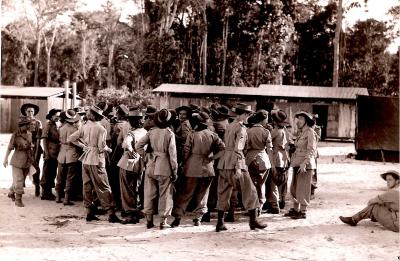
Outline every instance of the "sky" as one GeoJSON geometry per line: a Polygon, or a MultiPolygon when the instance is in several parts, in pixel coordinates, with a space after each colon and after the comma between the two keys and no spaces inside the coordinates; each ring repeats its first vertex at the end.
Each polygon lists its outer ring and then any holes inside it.
{"type": "MultiPolygon", "coordinates": [[[[365,20],[369,18],[373,18],[377,20],[385,21],[391,18],[386,14],[390,7],[400,3],[400,0],[369,0],[365,9],[364,4],[364,0],[358,0],[361,4],[362,8],[354,8],[348,11],[345,15],[345,19],[343,25],[344,28],[354,25],[359,20],[365,20]]],[[[121,12],[121,20],[126,20],[129,15],[135,14],[141,12],[140,7],[134,2],[139,2],[144,0],[112,0],[114,4],[121,12]]],[[[1,21],[2,25],[6,24],[13,20],[17,17],[24,16],[24,0],[7,0],[13,3],[13,10],[6,12],[2,11],[1,21]]],[[[103,5],[105,4],[107,0],[79,0],[78,9],[80,11],[92,11],[101,10],[103,5]]],[[[388,50],[392,53],[395,53],[400,45],[400,38],[397,38],[390,46],[388,50]]],[[[343,0],[343,5],[347,6],[355,0],[343,0]]],[[[322,4],[328,2],[330,0],[320,0],[322,4]]],[[[68,21],[68,18],[61,18],[61,20],[68,21]]],[[[398,26],[400,28],[400,20],[398,26]]],[[[28,12],[29,14],[29,7],[28,12]]]]}

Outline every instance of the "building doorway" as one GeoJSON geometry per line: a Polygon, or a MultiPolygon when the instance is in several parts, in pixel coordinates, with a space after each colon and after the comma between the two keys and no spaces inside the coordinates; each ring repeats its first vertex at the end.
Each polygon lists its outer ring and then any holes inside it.
{"type": "Polygon", "coordinates": [[[313,105],[313,114],[317,114],[318,116],[317,120],[316,121],[316,125],[320,126],[321,128],[321,140],[325,140],[327,133],[328,114],[328,105],[313,105]]]}

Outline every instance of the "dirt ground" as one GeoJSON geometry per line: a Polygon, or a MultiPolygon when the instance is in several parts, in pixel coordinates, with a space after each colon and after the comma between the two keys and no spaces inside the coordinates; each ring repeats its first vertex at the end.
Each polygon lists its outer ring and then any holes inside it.
{"type": "MultiPolygon", "coordinates": [[[[368,220],[362,221],[356,228],[341,224],[338,215],[351,215],[364,207],[368,199],[385,190],[385,183],[378,174],[388,169],[399,169],[399,164],[358,161],[346,158],[347,153],[354,153],[354,145],[350,143],[320,143],[319,176],[319,187],[309,209],[306,220],[294,220],[278,215],[262,214],[260,219],[268,224],[268,229],[251,232],[244,214],[237,214],[238,221],[232,224],[227,224],[229,231],[215,233],[215,219],[198,227],[193,227],[190,217],[186,217],[180,227],[168,230],[146,229],[143,220],[140,224],[132,225],[109,224],[105,216],[101,216],[102,221],[88,224],[84,219],[85,213],[81,203],[68,207],[34,197],[34,190],[30,181],[27,181],[26,193],[23,197],[25,208],[17,208],[7,197],[8,188],[11,183],[11,168],[0,167],[0,260],[175,260],[397,260],[400,255],[399,246],[399,234],[386,230],[381,226],[368,220]]],[[[0,135],[0,159],[3,160],[9,135],[0,135]]],[[[289,196],[285,212],[291,205],[289,196]]]]}

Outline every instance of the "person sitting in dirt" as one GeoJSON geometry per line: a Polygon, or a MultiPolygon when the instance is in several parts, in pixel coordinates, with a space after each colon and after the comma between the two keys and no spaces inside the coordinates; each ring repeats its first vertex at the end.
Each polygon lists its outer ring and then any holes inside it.
{"type": "Polygon", "coordinates": [[[393,170],[381,174],[381,177],[387,182],[388,191],[373,198],[368,202],[368,206],[362,210],[351,217],[347,217],[339,216],[340,220],[345,223],[352,226],[356,226],[359,221],[370,218],[373,222],[378,222],[386,228],[394,232],[399,232],[399,182],[399,173],[393,170]]]}

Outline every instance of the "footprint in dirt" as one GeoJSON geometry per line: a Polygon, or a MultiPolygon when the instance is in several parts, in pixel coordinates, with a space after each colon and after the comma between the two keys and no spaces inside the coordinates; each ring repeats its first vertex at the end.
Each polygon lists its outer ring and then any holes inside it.
{"type": "Polygon", "coordinates": [[[83,218],[75,215],[58,215],[60,216],[51,217],[47,216],[43,217],[44,220],[50,222],[49,225],[52,225],[57,227],[58,228],[64,227],[68,225],[70,223],[71,219],[81,219],[83,218]]]}

